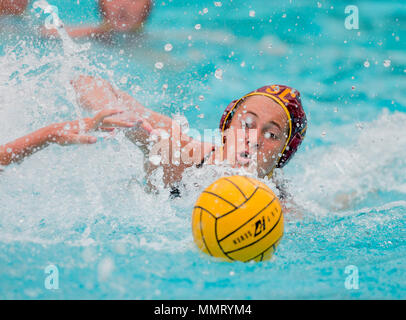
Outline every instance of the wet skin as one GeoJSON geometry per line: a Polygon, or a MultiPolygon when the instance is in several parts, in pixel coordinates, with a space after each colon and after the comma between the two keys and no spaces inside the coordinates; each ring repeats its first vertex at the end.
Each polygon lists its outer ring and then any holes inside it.
{"type": "Polygon", "coordinates": [[[28,2],[28,0],[1,0],[0,3],[0,15],[18,15],[22,14],[25,10],[28,2]]]}
{"type": "Polygon", "coordinates": [[[113,1],[102,0],[100,3],[100,7],[103,13],[105,22],[109,24],[115,31],[120,31],[125,32],[133,30],[138,28],[145,19],[148,14],[150,10],[151,4],[151,0],[140,0],[136,1],[132,0],[111,0],[113,1]]]}
{"type": "MultiPolygon", "coordinates": [[[[256,155],[257,161],[257,172],[260,177],[264,177],[274,168],[278,161],[287,141],[289,132],[289,127],[288,116],[284,110],[279,104],[268,97],[260,95],[255,95],[249,97],[240,103],[231,121],[229,129],[234,131],[241,130],[245,131],[245,137],[244,146],[240,146],[236,155],[237,165],[244,166],[248,166],[251,159],[256,155]],[[250,137],[249,130],[255,130],[256,134],[256,138],[250,137]]],[[[238,142],[235,134],[235,139],[227,139],[224,147],[225,153],[229,149],[229,145],[232,143],[236,145],[238,142]]],[[[227,158],[227,153],[224,157],[227,158]]]]}

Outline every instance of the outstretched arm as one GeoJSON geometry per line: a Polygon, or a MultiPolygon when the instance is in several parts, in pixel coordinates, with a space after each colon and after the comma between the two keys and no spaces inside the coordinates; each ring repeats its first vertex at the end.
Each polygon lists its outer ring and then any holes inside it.
{"type": "Polygon", "coordinates": [[[108,118],[104,121],[105,125],[119,125],[123,122],[130,122],[138,124],[131,131],[127,132],[127,136],[131,141],[139,146],[143,151],[147,152],[146,146],[150,144],[150,137],[152,132],[164,132],[169,136],[173,135],[173,131],[180,132],[180,125],[171,118],[160,113],[154,111],[147,108],[131,96],[125,92],[115,88],[107,81],[103,79],[90,76],[86,76],[82,75],[77,79],[71,82],[77,94],[78,103],[84,108],[88,110],[95,111],[112,108],[119,108],[125,110],[123,113],[108,118]]]}
{"type": "MultiPolygon", "coordinates": [[[[65,27],[65,30],[71,38],[99,38],[101,39],[109,37],[111,31],[109,26],[103,24],[99,26],[93,26],[71,27],[65,27]]],[[[40,30],[40,34],[44,37],[50,37],[59,38],[59,35],[56,29],[48,29],[43,26],[40,30]]]]}
{"type": "MultiPolygon", "coordinates": [[[[74,144],[92,144],[96,142],[98,138],[85,134],[86,133],[99,128],[105,118],[121,112],[122,110],[112,109],[110,110],[104,110],[98,113],[95,117],[91,118],[55,124],[42,128],[34,132],[7,144],[0,146],[0,165],[8,165],[14,162],[20,161],[34,153],[46,147],[53,142],[63,146],[74,144]]],[[[123,127],[133,127],[132,123],[124,122],[120,124],[123,127]]]]}
{"type": "Polygon", "coordinates": [[[164,181],[166,185],[179,180],[184,169],[195,164],[199,164],[206,153],[212,149],[212,145],[194,140],[182,132],[179,124],[171,118],[149,109],[144,106],[128,94],[120,90],[114,88],[110,83],[105,80],[88,76],[81,76],[76,80],[71,82],[77,94],[78,102],[81,106],[89,110],[98,110],[106,108],[121,108],[127,110],[121,114],[104,119],[104,125],[120,125],[122,121],[129,121],[137,124],[133,129],[126,132],[126,137],[135,144],[140,147],[144,154],[146,163],[147,174],[151,172],[156,168],[162,166],[164,170],[164,181]],[[151,156],[158,156],[162,160],[158,164],[151,160],[151,156]]]}
{"type": "Polygon", "coordinates": [[[95,111],[111,108],[121,108],[129,111],[119,116],[122,119],[137,119],[142,118],[147,120],[154,129],[163,129],[169,132],[172,128],[172,125],[177,125],[171,118],[147,108],[134,98],[124,91],[114,88],[109,82],[103,79],[90,76],[86,76],[82,75],[77,79],[71,82],[76,92],[79,104],[85,109],[95,111]]]}

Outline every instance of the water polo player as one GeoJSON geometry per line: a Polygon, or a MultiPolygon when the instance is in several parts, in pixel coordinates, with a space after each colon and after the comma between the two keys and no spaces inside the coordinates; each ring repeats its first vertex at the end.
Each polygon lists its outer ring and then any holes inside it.
{"type": "MultiPolygon", "coordinates": [[[[102,18],[102,23],[98,26],[70,27],[65,28],[70,37],[76,38],[83,37],[104,37],[116,32],[121,32],[134,33],[141,29],[151,10],[152,4],[152,0],[99,0],[99,7],[102,18]]],[[[57,30],[48,30],[44,28],[42,30],[42,34],[48,36],[58,36],[57,30]]]]}
{"type": "Polygon", "coordinates": [[[169,117],[153,111],[145,107],[125,92],[115,89],[107,81],[87,76],[82,76],[77,80],[72,82],[77,93],[79,103],[82,107],[95,111],[105,108],[125,108],[126,112],[103,120],[105,125],[121,125],[121,121],[137,123],[136,127],[127,133],[127,137],[144,151],[147,176],[157,168],[162,167],[164,172],[163,181],[167,186],[175,186],[182,178],[182,174],[186,168],[193,166],[200,167],[205,164],[216,164],[225,160],[234,166],[249,168],[254,164],[260,179],[266,176],[271,177],[274,169],[283,167],[292,157],[300,145],[306,133],[307,121],[305,113],[302,106],[299,92],[289,87],[281,85],[264,86],[231,103],[226,109],[221,118],[220,125],[223,142],[219,145],[195,140],[181,132],[181,126],[169,117]],[[151,154],[156,155],[157,147],[160,143],[159,150],[164,151],[162,140],[167,141],[169,153],[165,155],[161,154],[158,163],[151,158],[151,154]],[[195,161],[182,161],[183,157],[177,157],[176,162],[172,161],[174,153],[178,152],[186,154],[195,161]],[[238,133],[242,132],[245,136],[243,149],[234,146],[238,143],[238,133]],[[255,134],[255,139],[249,137],[253,130],[255,134]]]}

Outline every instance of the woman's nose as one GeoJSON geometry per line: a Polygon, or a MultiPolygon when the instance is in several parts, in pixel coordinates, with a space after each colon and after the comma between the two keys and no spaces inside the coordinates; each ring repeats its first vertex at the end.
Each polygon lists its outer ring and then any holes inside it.
{"type": "Polygon", "coordinates": [[[251,148],[255,150],[257,150],[259,147],[259,143],[255,141],[255,142],[248,141],[247,146],[250,150],[251,148]]]}
{"type": "Polygon", "coordinates": [[[259,130],[257,129],[249,129],[247,130],[246,131],[246,137],[245,135],[246,146],[252,148],[258,148],[259,146],[259,140],[258,142],[259,136],[259,130]]]}

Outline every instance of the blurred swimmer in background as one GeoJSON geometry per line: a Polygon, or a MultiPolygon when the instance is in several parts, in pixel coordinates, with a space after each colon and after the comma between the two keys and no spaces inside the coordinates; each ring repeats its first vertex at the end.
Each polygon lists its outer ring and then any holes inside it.
{"type": "MultiPolygon", "coordinates": [[[[136,33],[142,30],[144,23],[149,15],[152,7],[152,0],[99,0],[99,7],[102,17],[102,23],[97,26],[65,27],[66,30],[69,36],[73,38],[93,37],[100,38],[107,38],[114,33],[136,33]]],[[[45,36],[58,36],[57,30],[42,28],[41,33],[45,36]]]]}
{"type": "Polygon", "coordinates": [[[0,15],[19,15],[23,14],[27,6],[28,2],[28,0],[0,0],[0,15]]]}

